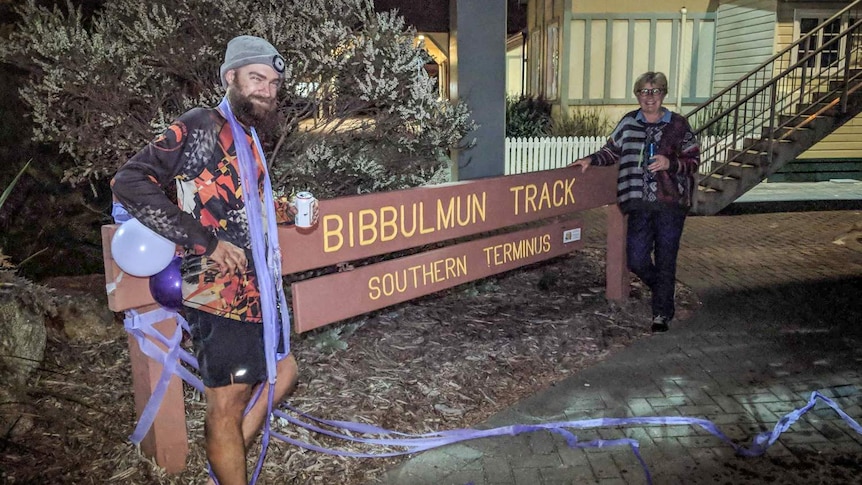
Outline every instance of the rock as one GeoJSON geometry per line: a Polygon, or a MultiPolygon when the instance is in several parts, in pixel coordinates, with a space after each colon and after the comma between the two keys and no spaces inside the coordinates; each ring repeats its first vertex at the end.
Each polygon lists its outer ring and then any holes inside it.
{"type": "Polygon", "coordinates": [[[58,315],[52,319],[51,325],[55,328],[62,329],[66,337],[73,341],[84,341],[103,340],[114,333],[120,326],[114,322],[114,313],[108,309],[107,304],[94,297],[85,295],[72,296],[66,295],[58,298],[57,305],[58,315]]]}
{"type": "Polygon", "coordinates": [[[92,275],[53,277],[44,281],[44,285],[51,288],[59,296],[55,297],[56,305],[56,315],[48,321],[49,328],[61,332],[62,337],[75,341],[92,341],[103,340],[122,331],[122,325],[117,322],[114,313],[108,308],[107,297],[105,290],[105,277],[101,273],[92,275]]]}
{"type": "Polygon", "coordinates": [[[25,433],[32,427],[32,422],[26,412],[26,386],[31,374],[41,363],[44,356],[47,336],[44,316],[38,314],[4,292],[0,297],[0,436],[7,435],[15,436],[25,433]]]}

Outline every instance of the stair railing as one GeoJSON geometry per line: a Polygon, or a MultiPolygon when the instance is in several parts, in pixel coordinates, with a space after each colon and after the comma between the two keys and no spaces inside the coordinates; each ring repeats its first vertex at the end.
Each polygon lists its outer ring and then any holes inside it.
{"type": "Polygon", "coordinates": [[[701,141],[701,164],[707,168],[700,171],[703,177],[710,177],[721,172],[726,165],[745,162],[747,153],[765,153],[764,164],[771,164],[777,144],[791,135],[792,131],[804,127],[819,115],[831,110],[846,113],[849,95],[862,85],[862,0],[856,0],[731,85],[725,88],[686,115],[701,141]],[[843,21],[847,21],[847,27],[836,33],[830,30],[843,21]],[[818,38],[825,39],[817,46],[818,38]]]}

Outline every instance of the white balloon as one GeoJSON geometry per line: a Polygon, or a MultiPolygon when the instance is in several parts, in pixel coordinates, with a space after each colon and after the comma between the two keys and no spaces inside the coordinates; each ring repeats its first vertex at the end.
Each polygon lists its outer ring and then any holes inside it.
{"type": "Polygon", "coordinates": [[[136,219],[133,218],[121,224],[111,239],[111,253],[118,266],[126,273],[134,276],[145,277],[151,276],[161,271],[169,265],[175,254],[176,246],[173,242],[157,234],[145,226],[136,219]]]}

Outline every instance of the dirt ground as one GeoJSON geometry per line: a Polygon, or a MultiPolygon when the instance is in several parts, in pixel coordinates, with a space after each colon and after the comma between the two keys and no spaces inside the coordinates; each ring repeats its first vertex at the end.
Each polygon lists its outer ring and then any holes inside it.
{"type": "MultiPolygon", "coordinates": [[[[292,347],[301,368],[298,388],[288,401],[291,406],[316,417],[366,423],[408,434],[469,427],[641,338],[649,338],[649,305],[643,290],[635,281],[629,302],[618,304],[605,300],[603,255],[599,249],[587,249],[544,263],[457,288],[293,338],[292,347]]],[[[187,386],[186,407],[190,446],[187,471],[170,477],[140,454],[128,440],[135,420],[126,337],[119,314],[102,338],[69,338],[54,328],[43,363],[28,392],[34,427],[24,435],[0,437],[0,480],[4,483],[88,483],[171,484],[204,483],[206,469],[202,442],[204,402],[187,386]]],[[[272,440],[259,483],[366,485],[403,458],[341,458],[272,440]]],[[[309,431],[276,423],[275,429],[298,440],[342,450],[372,452],[393,451],[336,441],[309,431]]],[[[677,300],[681,319],[695,311],[700,302],[688,289],[679,287],[677,300]]],[[[94,275],[84,289],[103,298],[100,276],[94,275]]],[[[75,282],[68,279],[55,283],[61,293],[75,282]]],[[[260,449],[255,448],[250,459],[250,470],[260,449]]]]}

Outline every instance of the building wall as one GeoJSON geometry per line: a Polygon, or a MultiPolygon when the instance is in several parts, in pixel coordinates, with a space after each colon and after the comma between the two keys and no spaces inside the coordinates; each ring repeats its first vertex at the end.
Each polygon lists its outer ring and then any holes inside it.
{"type": "Polygon", "coordinates": [[[851,159],[862,159],[862,115],[858,115],[798,157],[800,159],[828,159],[832,158],[851,159]]]}
{"type": "Polygon", "coordinates": [[[668,100],[675,103],[680,94],[683,104],[696,104],[707,99],[711,93],[712,61],[715,24],[710,14],[687,13],[680,52],[681,15],[673,13],[635,13],[631,14],[573,14],[570,23],[568,81],[569,104],[624,104],[637,102],[631,90],[635,79],[645,71],[660,71],[665,73],[669,80],[668,100]]]}
{"type": "MultiPolygon", "coordinates": [[[[560,75],[559,68],[564,65],[565,61],[560,55],[559,49],[563,36],[561,24],[565,7],[571,0],[530,0],[527,9],[527,65],[528,71],[526,93],[537,96],[548,97],[546,91],[549,82],[556,83],[557,93],[550,93],[559,95],[560,82],[560,75]],[[553,43],[549,46],[548,32],[550,26],[556,26],[556,42],[557,52],[552,51],[553,43]]],[[[551,96],[552,100],[558,97],[551,96]]]]}
{"type": "Polygon", "coordinates": [[[575,110],[587,106],[600,107],[614,122],[623,113],[637,107],[637,101],[631,90],[635,79],[645,71],[663,71],[669,78],[669,94],[664,103],[670,107],[683,112],[708,98],[712,91],[712,60],[714,48],[715,16],[718,0],[700,0],[689,2],[663,0],[648,2],[628,0],[609,2],[605,0],[530,0],[528,7],[527,93],[544,97],[553,103],[555,110],[575,110]],[[682,6],[686,7],[686,24],[681,28],[682,6]]]}
{"type": "Polygon", "coordinates": [[[676,0],[651,0],[647,2],[640,0],[617,0],[613,1],[603,0],[573,0],[571,7],[572,13],[592,13],[596,12],[613,13],[637,13],[646,11],[659,12],[677,12],[684,6],[690,13],[698,13],[715,12],[719,0],[690,0],[686,1],[676,0]]]}
{"type": "Polygon", "coordinates": [[[734,0],[722,2],[717,11],[717,21],[713,91],[718,92],[742,77],[770,58],[776,51],[776,14],[777,4],[776,0],[734,0]]]}
{"type": "MultiPolygon", "coordinates": [[[[573,110],[597,106],[613,122],[638,105],[630,89],[636,76],[647,70],[660,70],[668,75],[670,92],[664,104],[685,114],[713,94],[736,81],[798,38],[798,28],[793,25],[799,10],[839,11],[847,2],[752,0],[651,1],[647,10],[643,1],[571,0],[530,0],[528,8],[528,93],[541,96],[547,86],[547,68],[548,52],[547,27],[556,23],[560,26],[561,98],[555,102],[557,108],[573,110]],[[688,11],[683,42],[683,69],[680,73],[681,103],[677,107],[675,47],[679,41],[680,8],[684,5],[688,11]]],[[[862,158],[862,115],[850,122],[804,154],[799,159],[862,158]]]]}
{"type": "Polygon", "coordinates": [[[631,91],[634,80],[642,73],[648,71],[662,71],[668,76],[670,91],[665,103],[695,106],[711,94],[712,59],[714,46],[714,16],[719,0],[652,0],[647,4],[641,0],[573,0],[569,6],[570,29],[567,41],[569,61],[567,93],[569,105],[603,105],[616,112],[624,112],[637,102],[631,91]],[[682,52],[678,51],[681,29],[682,7],[686,9],[686,22],[683,29],[682,52]]]}

